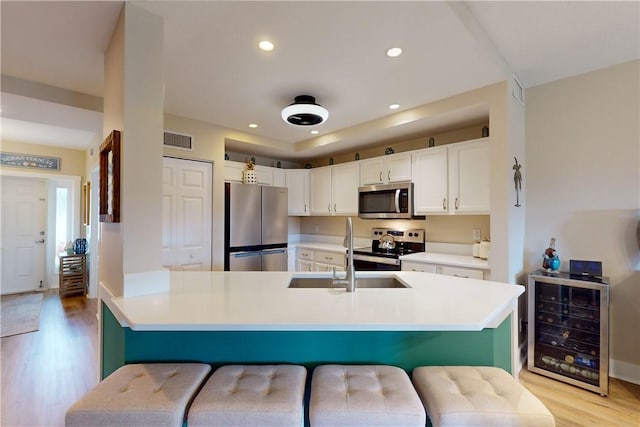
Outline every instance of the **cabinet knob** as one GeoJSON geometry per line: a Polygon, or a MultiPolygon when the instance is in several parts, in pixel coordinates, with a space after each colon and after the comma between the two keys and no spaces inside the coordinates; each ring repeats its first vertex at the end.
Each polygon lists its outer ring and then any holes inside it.
{"type": "Polygon", "coordinates": [[[337,204],[334,204],[334,212],[337,212],[337,204]]]}
{"type": "Polygon", "coordinates": [[[457,210],[459,207],[459,200],[457,196],[455,199],[455,209],[457,210]]]}
{"type": "Polygon", "coordinates": [[[446,210],[446,198],[447,197],[443,198],[443,210],[446,210]]]}
{"type": "Polygon", "coordinates": [[[304,211],[306,214],[307,210],[307,205],[308,204],[304,203],[304,211]]]}
{"type": "Polygon", "coordinates": [[[391,178],[390,177],[390,169],[388,172],[388,180],[389,182],[391,178]]]}
{"type": "Polygon", "coordinates": [[[331,207],[329,203],[328,206],[328,211],[331,212],[331,207]]]}
{"type": "Polygon", "coordinates": [[[379,181],[382,182],[382,171],[380,171],[379,174],[379,181]]]}

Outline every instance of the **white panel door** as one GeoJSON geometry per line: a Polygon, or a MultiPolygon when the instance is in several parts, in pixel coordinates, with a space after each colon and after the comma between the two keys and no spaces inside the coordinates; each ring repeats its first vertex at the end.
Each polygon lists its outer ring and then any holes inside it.
{"type": "Polygon", "coordinates": [[[4,177],[1,180],[1,203],[0,226],[1,231],[0,242],[1,277],[0,288],[2,294],[16,293],[35,290],[45,283],[45,248],[47,203],[46,198],[47,190],[45,181],[39,180],[4,177]]]}
{"type": "Polygon", "coordinates": [[[310,169],[310,208],[311,214],[318,215],[331,215],[333,211],[331,204],[332,200],[331,193],[332,193],[331,166],[310,169]]]}
{"type": "Polygon", "coordinates": [[[309,170],[305,169],[291,169],[286,171],[286,186],[288,189],[288,211],[289,215],[303,215],[308,216],[310,211],[309,206],[309,170]]]}
{"type": "Polygon", "coordinates": [[[163,167],[163,264],[168,268],[175,270],[211,270],[211,231],[212,197],[211,187],[212,171],[212,165],[208,163],[169,158],[164,158],[163,167]]]}

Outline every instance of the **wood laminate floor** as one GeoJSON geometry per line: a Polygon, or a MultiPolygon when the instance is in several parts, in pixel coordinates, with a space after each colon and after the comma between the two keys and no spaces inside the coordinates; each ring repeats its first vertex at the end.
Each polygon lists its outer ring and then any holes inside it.
{"type": "MultiPolygon", "coordinates": [[[[64,414],[70,405],[98,382],[98,336],[96,315],[96,301],[78,297],[60,299],[56,292],[50,291],[44,295],[39,331],[1,339],[1,425],[5,427],[24,426],[31,427],[64,425],[64,414]]],[[[519,380],[550,409],[556,420],[557,427],[595,426],[602,427],[640,427],[640,386],[615,379],[609,380],[610,395],[606,397],[523,370],[519,380]]]]}

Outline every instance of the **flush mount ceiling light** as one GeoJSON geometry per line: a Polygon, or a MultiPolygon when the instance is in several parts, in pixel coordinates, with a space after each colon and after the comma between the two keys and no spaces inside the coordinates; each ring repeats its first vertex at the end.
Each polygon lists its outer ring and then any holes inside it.
{"type": "Polygon", "coordinates": [[[399,104],[391,104],[387,107],[390,109],[394,110],[399,108],[399,104]]]}
{"type": "Polygon", "coordinates": [[[397,57],[401,55],[402,53],[402,49],[400,48],[395,47],[387,50],[386,54],[390,57],[397,57]]]}
{"type": "Polygon", "coordinates": [[[311,126],[320,124],[327,120],[329,114],[327,109],[315,103],[315,97],[308,95],[295,96],[295,102],[289,105],[282,110],[281,115],[284,121],[290,124],[300,126],[311,126]]]}
{"type": "Polygon", "coordinates": [[[265,40],[259,42],[259,48],[264,51],[273,51],[274,49],[274,45],[271,41],[265,40]]]}

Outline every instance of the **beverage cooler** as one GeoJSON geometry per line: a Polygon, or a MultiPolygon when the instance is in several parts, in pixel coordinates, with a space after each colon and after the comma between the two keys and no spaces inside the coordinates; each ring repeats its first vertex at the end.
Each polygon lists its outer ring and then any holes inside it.
{"type": "Polygon", "coordinates": [[[529,299],[528,304],[528,370],[540,374],[599,393],[604,396],[608,394],[609,336],[609,293],[608,278],[598,278],[569,275],[568,273],[547,273],[543,270],[539,270],[529,275],[528,284],[529,299]]]}

